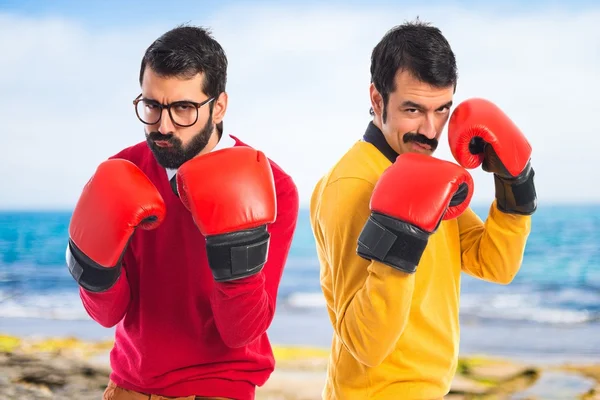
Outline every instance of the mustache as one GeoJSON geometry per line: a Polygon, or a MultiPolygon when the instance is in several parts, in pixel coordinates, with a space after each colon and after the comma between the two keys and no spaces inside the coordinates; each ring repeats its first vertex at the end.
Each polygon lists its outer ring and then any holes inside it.
{"type": "Polygon", "coordinates": [[[425,136],[421,134],[412,132],[407,132],[403,137],[403,142],[408,143],[412,142],[426,145],[430,146],[432,151],[436,149],[439,143],[437,139],[430,139],[425,136]]]}
{"type": "Polygon", "coordinates": [[[153,132],[148,133],[147,137],[152,140],[163,140],[167,141],[172,139],[173,138],[173,134],[163,134],[157,131],[153,131],[153,132]]]}

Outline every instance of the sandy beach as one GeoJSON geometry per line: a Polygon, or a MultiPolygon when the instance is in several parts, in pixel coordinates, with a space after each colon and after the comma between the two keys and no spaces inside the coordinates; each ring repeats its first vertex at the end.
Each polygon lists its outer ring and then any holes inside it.
{"type": "MultiPolygon", "coordinates": [[[[106,384],[110,368],[108,361],[108,353],[112,346],[112,340],[96,341],[86,341],[70,337],[42,338],[23,338],[0,334],[0,398],[8,400],[41,399],[100,399],[106,384]]],[[[461,357],[458,371],[447,398],[452,400],[465,399],[562,399],[600,399],[600,364],[579,364],[567,363],[546,365],[531,363],[525,363],[488,356],[461,357]]],[[[328,349],[286,346],[274,346],[277,368],[266,385],[257,390],[257,400],[312,400],[321,399],[321,391],[325,377],[328,349]]]]}

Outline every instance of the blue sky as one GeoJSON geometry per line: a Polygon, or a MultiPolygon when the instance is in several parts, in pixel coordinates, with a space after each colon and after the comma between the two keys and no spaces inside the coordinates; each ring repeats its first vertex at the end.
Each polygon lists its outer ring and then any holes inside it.
{"type": "MultiPolygon", "coordinates": [[[[316,180],[360,137],[368,121],[369,57],[373,47],[389,27],[418,16],[440,27],[457,53],[460,77],[455,103],[470,97],[487,97],[504,109],[526,134],[534,149],[532,161],[541,202],[600,202],[600,184],[600,172],[596,160],[600,139],[597,128],[600,58],[600,7],[591,1],[565,2],[496,3],[454,2],[401,3],[389,1],[361,2],[320,2],[142,1],[0,1],[0,37],[16,39],[0,41],[0,108],[3,114],[2,138],[7,137],[0,161],[0,169],[19,173],[0,174],[0,208],[70,208],[98,163],[125,147],[143,140],[142,129],[130,103],[140,91],[137,79],[140,58],[148,45],[167,29],[184,22],[210,27],[231,61],[228,79],[229,105],[225,121],[228,131],[264,151],[295,178],[303,205],[307,204],[316,180]]],[[[493,177],[474,169],[475,203],[489,203],[493,197],[493,177]]],[[[445,134],[436,155],[451,160],[445,134]]]]}
{"type": "MultiPolygon", "coordinates": [[[[52,0],[0,0],[0,10],[35,17],[62,17],[77,20],[98,28],[127,25],[138,26],[151,21],[160,21],[178,23],[192,20],[192,23],[201,23],[203,19],[209,19],[215,13],[234,4],[272,6],[284,4],[286,7],[295,8],[309,7],[320,4],[347,9],[394,7],[414,7],[414,2],[387,0],[349,0],[323,1],[315,0],[293,1],[270,0],[250,1],[210,0],[193,1],[187,0],[125,0],[52,0]]],[[[557,1],[537,0],[517,1],[442,1],[426,1],[427,7],[444,6],[460,6],[475,10],[492,10],[504,14],[535,12],[542,8],[550,8],[583,9],[597,6],[596,0],[557,1]]]]}

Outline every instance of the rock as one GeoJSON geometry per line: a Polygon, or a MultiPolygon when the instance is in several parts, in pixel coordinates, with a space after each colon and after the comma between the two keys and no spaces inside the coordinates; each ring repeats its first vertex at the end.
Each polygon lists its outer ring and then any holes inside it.
{"type": "Polygon", "coordinates": [[[586,393],[581,396],[581,400],[600,400],[600,385],[597,385],[595,388],[591,389],[586,393]]]}
{"type": "Polygon", "coordinates": [[[500,398],[522,391],[532,385],[539,376],[539,372],[535,368],[501,360],[497,360],[478,357],[459,360],[459,364],[457,374],[451,388],[450,394],[461,394],[469,398],[473,396],[482,396],[484,399],[490,396],[500,398]]]}
{"type": "Polygon", "coordinates": [[[28,367],[23,369],[19,378],[15,381],[20,382],[25,382],[39,385],[43,385],[47,387],[52,388],[65,385],[67,377],[58,371],[54,370],[49,370],[41,366],[36,366],[34,367],[28,367]]]}
{"type": "Polygon", "coordinates": [[[489,387],[472,379],[459,375],[457,375],[454,379],[451,386],[450,394],[455,395],[459,394],[464,395],[468,394],[471,395],[478,395],[486,393],[489,389],[489,387]]]}
{"type": "Polygon", "coordinates": [[[482,380],[496,382],[498,383],[507,381],[513,379],[518,376],[529,375],[535,374],[536,370],[533,368],[516,364],[499,362],[492,362],[488,364],[472,366],[468,375],[478,380],[482,380]]]}
{"type": "Polygon", "coordinates": [[[513,395],[512,399],[519,400],[532,399],[530,398],[549,400],[578,399],[582,399],[581,395],[589,391],[596,385],[592,379],[573,372],[562,371],[558,370],[547,369],[542,371],[541,375],[534,384],[523,390],[519,391],[518,395],[513,395]]]}
{"type": "Polygon", "coordinates": [[[4,400],[29,399],[33,400],[55,398],[100,399],[108,381],[108,374],[102,370],[91,368],[82,360],[73,360],[49,354],[43,354],[33,355],[17,353],[0,353],[0,398],[4,400]]]}

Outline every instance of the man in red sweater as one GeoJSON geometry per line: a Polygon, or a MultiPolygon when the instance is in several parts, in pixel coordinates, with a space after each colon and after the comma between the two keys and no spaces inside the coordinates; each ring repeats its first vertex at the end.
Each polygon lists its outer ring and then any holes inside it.
{"type": "Polygon", "coordinates": [[[227,107],[226,78],[227,60],[223,49],[206,30],[182,25],[164,34],[148,48],[142,60],[140,75],[141,93],[134,101],[136,113],[145,128],[146,141],[125,149],[101,164],[85,186],[72,215],[66,256],[69,270],[80,287],[80,296],[88,315],[104,327],[116,326],[115,343],[110,356],[112,371],[103,399],[254,399],[256,387],[264,384],[274,369],[274,358],[266,332],[274,316],[278,288],[295,229],[298,213],[298,193],[292,178],[263,154],[234,137],[223,133],[223,119],[227,107]]]}

